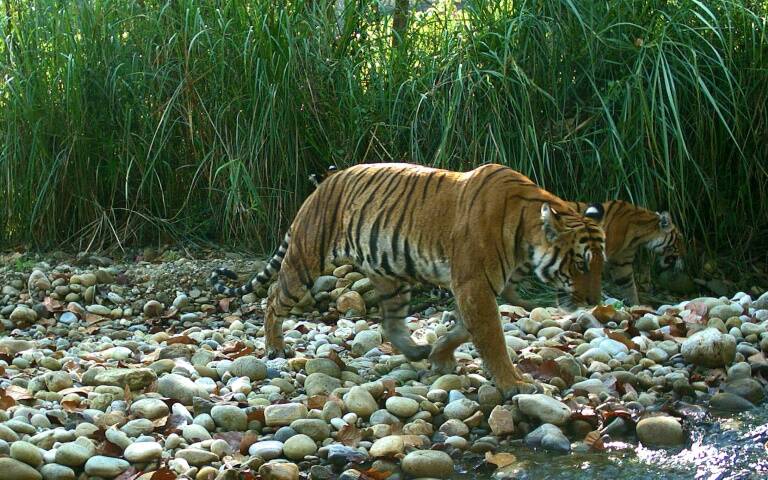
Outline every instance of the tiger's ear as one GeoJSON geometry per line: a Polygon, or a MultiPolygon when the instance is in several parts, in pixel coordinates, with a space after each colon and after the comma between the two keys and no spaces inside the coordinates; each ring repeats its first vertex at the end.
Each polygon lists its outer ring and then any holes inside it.
{"type": "Polygon", "coordinates": [[[587,207],[584,213],[585,217],[595,220],[597,222],[601,222],[604,217],[605,211],[602,204],[598,203],[590,203],[587,207]]]}
{"type": "Polygon", "coordinates": [[[671,216],[668,212],[664,211],[665,212],[656,212],[659,219],[659,227],[664,231],[670,231],[673,226],[671,216]]]}
{"type": "Polygon", "coordinates": [[[541,213],[542,227],[546,238],[549,242],[553,242],[559,237],[560,223],[559,214],[546,202],[541,205],[541,213]]]}

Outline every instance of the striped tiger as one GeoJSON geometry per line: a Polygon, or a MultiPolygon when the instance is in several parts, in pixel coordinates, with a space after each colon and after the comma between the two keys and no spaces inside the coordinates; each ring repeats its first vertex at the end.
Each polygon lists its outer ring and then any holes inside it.
{"type": "Polygon", "coordinates": [[[301,206],[278,250],[265,269],[244,286],[234,289],[223,285],[221,276],[234,279],[237,275],[225,269],[215,269],[210,278],[214,291],[228,295],[241,295],[277,276],[277,281],[269,289],[265,314],[266,343],[269,357],[285,355],[281,321],[312,285],[315,278],[329,265],[342,262],[355,264],[371,281],[379,297],[383,331],[395,347],[411,361],[429,358],[435,371],[446,372],[455,369],[454,349],[471,338],[490,372],[504,391],[530,391],[531,387],[511,361],[507,353],[495,299],[510,279],[531,273],[570,294],[574,303],[596,303],[600,297],[600,280],[604,259],[604,232],[596,220],[579,215],[567,203],[535,185],[531,180],[506,166],[491,164],[463,173],[408,164],[390,164],[362,164],[338,171],[326,178],[301,206]],[[449,285],[457,299],[458,311],[456,325],[433,346],[414,344],[404,323],[413,282],[449,285]]]}
{"type": "MultiPolygon", "coordinates": [[[[663,269],[675,268],[679,271],[682,267],[682,258],[685,254],[686,250],[683,236],[672,220],[668,212],[655,212],[621,200],[612,200],[601,203],[604,212],[602,225],[606,235],[606,256],[607,262],[605,268],[606,276],[616,284],[618,297],[626,303],[633,305],[638,304],[638,296],[633,266],[636,255],[641,248],[645,248],[658,256],[659,266],[663,269]]],[[[572,207],[581,211],[589,207],[581,202],[571,202],[572,207]]]]}

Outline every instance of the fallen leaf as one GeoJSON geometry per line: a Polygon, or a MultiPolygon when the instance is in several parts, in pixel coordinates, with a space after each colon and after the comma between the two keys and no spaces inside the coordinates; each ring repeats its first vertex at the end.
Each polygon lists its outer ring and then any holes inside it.
{"type": "Polygon", "coordinates": [[[63,410],[67,412],[76,412],[84,410],[81,406],[80,401],[76,400],[64,400],[60,402],[60,403],[63,410]]]}
{"type": "Polygon", "coordinates": [[[220,310],[220,311],[226,313],[230,311],[230,304],[232,300],[232,298],[224,298],[220,300],[219,299],[218,306],[220,310]]]}
{"type": "Polygon", "coordinates": [[[257,433],[253,431],[248,431],[242,436],[239,448],[239,452],[243,455],[248,454],[249,449],[251,445],[258,441],[258,437],[259,437],[257,433]]]}
{"type": "Polygon", "coordinates": [[[307,408],[311,410],[314,409],[322,409],[328,401],[328,397],[324,395],[313,395],[307,399],[307,408]]]}
{"type": "Polygon", "coordinates": [[[606,323],[610,321],[615,317],[616,313],[615,308],[609,305],[599,305],[592,310],[592,314],[596,319],[602,323],[606,323]]]}
{"type": "Polygon", "coordinates": [[[150,480],[174,480],[177,478],[174,472],[167,467],[163,467],[155,471],[150,478],[150,480]]]}
{"type": "Polygon", "coordinates": [[[495,465],[500,469],[510,465],[517,461],[516,457],[512,454],[503,452],[495,453],[489,451],[485,453],[485,462],[495,465]]]}
{"type": "Polygon", "coordinates": [[[607,337],[613,340],[617,341],[621,343],[631,350],[639,350],[639,346],[634,342],[621,333],[617,331],[613,331],[606,328],[605,327],[604,331],[607,337]]]}
{"type": "Polygon", "coordinates": [[[213,436],[214,439],[221,439],[225,441],[230,447],[232,452],[236,452],[240,450],[240,446],[241,446],[244,435],[242,432],[223,432],[219,433],[215,433],[213,436]]]}
{"type": "Polygon", "coordinates": [[[11,396],[6,394],[5,389],[0,388],[0,409],[7,410],[11,407],[17,404],[16,400],[11,396]]]}
{"type": "Polygon", "coordinates": [[[385,400],[393,396],[395,396],[396,392],[396,381],[392,378],[385,378],[380,381],[384,387],[383,398],[385,400]]]}
{"type": "Polygon", "coordinates": [[[110,457],[121,457],[123,453],[123,449],[117,445],[107,440],[105,440],[97,446],[97,454],[110,457]]]}
{"type": "Polygon", "coordinates": [[[130,466],[129,468],[113,479],[114,480],[134,480],[143,474],[144,472],[140,470],[133,466],[130,466]]]}
{"type": "Polygon", "coordinates": [[[337,433],[336,440],[347,446],[356,447],[363,437],[362,432],[353,425],[347,424],[342,427],[337,433]]]}
{"type": "Polygon", "coordinates": [[[24,400],[29,400],[35,398],[28,391],[28,390],[22,387],[15,385],[10,385],[5,389],[5,393],[12,398],[17,401],[24,400]]]}
{"type": "Polygon", "coordinates": [[[167,419],[164,425],[165,426],[164,435],[167,436],[173,433],[180,433],[182,427],[188,424],[188,420],[186,416],[175,414],[171,414],[167,419]]]}
{"type": "Polygon", "coordinates": [[[379,480],[385,480],[391,476],[391,472],[389,471],[378,470],[373,468],[368,469],[360,472],[362,479],[379,480]]]}
{"type": "Polygon", "coordinates": [[[172,337],[168,338],[166,342],[168,345],[175,344],[182,344],[193,345],[197,343],[197,342],[186,335],[179,335],[172,337]]]}
{"type": "Polygon", "coordinates": [[[603,439],[599,431],[595,430],[590,432],[585,436],[584,441],[586,445],[595,450],[600,451],[606,450],[603,439]]]}
{"type": "Polygon", "coordinates": [[[264,407],[254,407],[249,410],[247,414],[247,419],[249,423],[254,420],[259,422],[262,424],[266,424],[264,412],[264,407]]]}
{"type": "Polygon", "coordinates": [[[64,311],[65,308],[63,303],[50,297],[46,297],[43,302],[44,307],[51,313],[64,311]]]}

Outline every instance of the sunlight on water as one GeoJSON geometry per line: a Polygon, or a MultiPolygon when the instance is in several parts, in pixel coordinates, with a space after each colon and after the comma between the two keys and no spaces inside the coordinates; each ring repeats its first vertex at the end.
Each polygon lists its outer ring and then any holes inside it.
{"type": "MultiPolygon", "coordinates": [[[[605,452],[574,453],[563,455],[531,450],[522,446],[510,450],[519,460],[519,471],[512,478],[523,480],[555,479],[594,480],[600,478],[615,480],[635,479],[748,480],[768,479],[768,453],[766,445],[768,441],[768,405],[764,405],[752,412],[731,416],[711,417],[688,425],[691,442],[683,448],[653,449],[634,444],[632,438],[609,442],[605,452]]],[[[479,458],[466,460],[461,478],[483,479],[492,477],[494,471],[479,458]]]]}

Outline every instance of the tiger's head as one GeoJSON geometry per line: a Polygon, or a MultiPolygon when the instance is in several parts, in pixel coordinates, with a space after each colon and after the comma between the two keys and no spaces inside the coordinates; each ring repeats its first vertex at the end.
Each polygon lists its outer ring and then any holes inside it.
{"type": "Polygon", "coordinates": [[[665,270],[673,268],[676,270],[681,270],[683,266],[683,257],[685,254],[685,244],[684,239],[681,233],[673,222],[669,213],[665,211],[656,213],[658,220],[656,224],[656,228],[646,246],[650,251],[657,255],[660,267],[665,270]]]}
{"type": "Polygon", "coordinates": [[[544,241],[534,252],[534,269],[538,278],[560,290],[569,293],[571,305],[596,304],[601,300],[601,279],[605,258],[605,235],[600,223],[603,216],[602,206],[598,204],[589,205],[584,215],[566,207],[559,211],[546,202],[541,205],[541,225],[544,241]]]}

